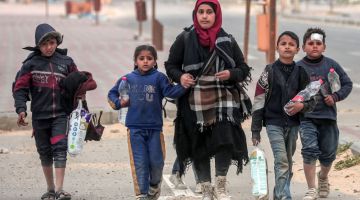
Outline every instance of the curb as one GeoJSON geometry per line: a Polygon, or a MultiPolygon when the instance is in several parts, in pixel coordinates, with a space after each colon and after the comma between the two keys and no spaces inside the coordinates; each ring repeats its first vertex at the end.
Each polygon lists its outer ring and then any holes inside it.
{"type": "MultiPolygon", "coordinates": [[[[29,125],[25,127],[19,127],[16,122],[17,122],[18,115],[14,112],[3,112],[5,113],[0,113],[0,131],[4,131],[25,130],[30,130],[32,129],[31,120],[31,112],[27,115],[26,121],[29,122],[29,125]]],[[[103,110],[103,114],[101,118],[101,123],[104,124],[113,124],[118,123],[118,111],[112,110],[103,110]]],[[[166,119],[171,121],[175,118],[176,114],[176,106],[170,103],[169,102],[166,106],[166,111],[167,117],[166,119]]],[[[90,106],[91,113],[99,113],[101,109],[91,108],[90,106]]]]}
{"type": "Polygon", "coordinates": [[[302,20],[307,21],[312,21],[328,23],[337,24],[341,24],[345,25],[354,26],[360,27],[360,20],[355,20],[350,17],[349,18],[329,17],[331,16],[325,17],[314,17],[296,14],[281,14],[281,17],[288,19],[302,20]]]}

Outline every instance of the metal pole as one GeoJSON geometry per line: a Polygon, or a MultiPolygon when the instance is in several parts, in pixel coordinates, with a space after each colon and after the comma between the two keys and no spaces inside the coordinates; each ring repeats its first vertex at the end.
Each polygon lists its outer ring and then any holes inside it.
{"type": "Polygon", "coordinates": [[[155,44],[155,0],[152,0],[152,43],[155,44]]]}
{"type": "Polygon", "coordinates": [[[276,32],[276,0],[270,0],[269,9],[270,19],[269,26],[270,30],[269,34],[269,58],[268,63],[273,63],[275,60],[275,50],[276,32]]]}
{"type": "Polygon", "coordinates": [[[47,19],[49,16],[49,9],[48,0],[45,0],[45,15],[47,19]]]}
{"type": "Polygon", "coordinates": [[[245,22],[244,39],[244,59],[246,63],[247,61],[248,55],[248,51],[249,35],[250,18],[250,7],[251,3],[250,0],[246,0],[246,11],[245,22]]]}

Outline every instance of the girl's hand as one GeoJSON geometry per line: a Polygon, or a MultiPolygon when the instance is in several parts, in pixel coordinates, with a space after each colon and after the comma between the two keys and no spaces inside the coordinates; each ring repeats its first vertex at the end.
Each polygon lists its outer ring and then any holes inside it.
{"type": "Polygon", "coordinates": [[[215,74],[215,77],[220,80],[223,81],[228,80],[230,77],[230,72],[229,70],[226,70],[219,72],[215,74]]]}
{"type": "Polygon", "coordinates": [[[286,107],[287,110],[289,115],[292,116],[296,114],[302,110],[304,106],[302,102],[294,102],[294,103],[286,107]]]}
{"type": "Polygon", "coordinates": [[[327,95],[324,99],[325,102],[327,106],[331,106],[330,107],[334,105],[335,103],[334,99],[333,99],[332,95],[327,95]]]}
{"type": "Polygon", "coordinates": [[[130,104],[130,100],[129,99],[123,100],[125,99],[120,99],[121,108],[126,107],[128,107],[130,104]]]}
{"type": "Polygon", "coordinates": [[[180,79],[180,81],[181,85],[185,88],[188,88],[194,85],[195,85],[195,81],[192,75],[188,73],[186,73],[182,75],[180,79]]]}

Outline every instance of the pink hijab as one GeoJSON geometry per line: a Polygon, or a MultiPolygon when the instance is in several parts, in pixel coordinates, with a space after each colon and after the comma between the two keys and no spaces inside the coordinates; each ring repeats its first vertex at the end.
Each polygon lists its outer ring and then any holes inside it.
{"type": "Polygon", "coordinates": [[[193,15],[193,21],[196,33],[197,33],[199,40],[200,44],[205,47],[210,47],[210,50],[213,50],[215,46],[216,36],[217,38],[217,33],[219,32],[222,25],[222,14],[220,5],[218,1],[219,0],[197,0],[194,10],[193,15]],[[215,21],[212,27],[208,29],[202,29],[197,19],[196,14],[199,7],[199,6],[204,3],[208,3],[216,5],[215,6],[215,21]]]}

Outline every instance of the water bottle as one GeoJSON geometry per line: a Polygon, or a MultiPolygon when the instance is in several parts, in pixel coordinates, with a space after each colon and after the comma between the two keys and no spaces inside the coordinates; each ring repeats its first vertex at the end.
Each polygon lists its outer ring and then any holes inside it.
{"type": "MultiPolygon", "coordinates": [[[[130,85],[128,84],[127,77],[123,76],[121,79],[118,90],[119,94],[120,100],[127,100],[129,99],[129,95],[130,85]]],[[[119,114],[118,116],[119,122],[125,125],[126,116],[128,111],[128,107],[124,107],[119,110],[119,114]]]]}
{"type": "Polygon", "coordinates": [[[339,76],[336,72],[334,68],[330,68],[330,70],[328,74],[328,80],[330,84],[331,92],[333,93],[339,90],[340,90],[341,86],[341,85],[340,81],[339,76]]]}
{"type": "Polygon", "coordinates": [[[289,115],[287,107],[295,103],[296,102],[302,102],[310,100],[310,98],[318,93],[323,82],[323,80],[322,79],[318,79],[320,80],[310,82],[306,87],[306,88],[302,90],[293,98],[284,106],[284,111],[289,115]]]}

